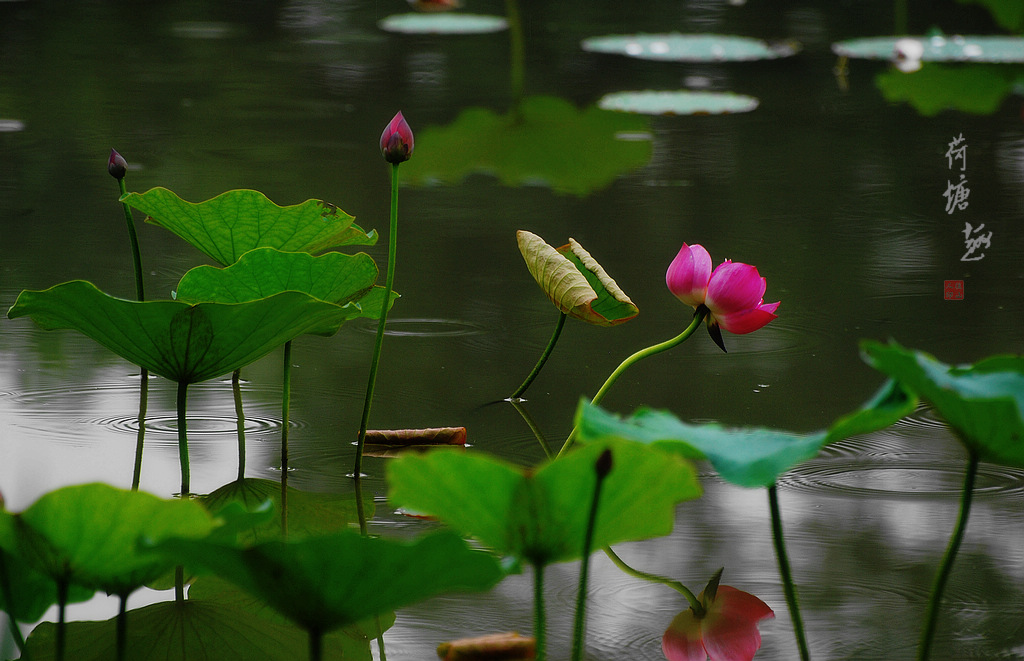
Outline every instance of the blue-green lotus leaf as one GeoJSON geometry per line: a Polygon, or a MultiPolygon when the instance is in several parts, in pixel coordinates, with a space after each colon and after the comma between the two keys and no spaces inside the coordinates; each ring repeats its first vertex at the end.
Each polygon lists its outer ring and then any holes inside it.
{"type": "Polygon", "coordinates": [[[694,459],[706,458],[724,480],[745,487],[767,487],[775,483],[780,475],[794,466],[815,456],[826,445],[854,435],[867,433],[889,426],[914,410],[917,400],[910,392],[890,380],[860,409],[836,421],[828,429],[810,433],[797,433],[765,428],[729,428],[716,424],[692,424],[684,422],[669,412],[641,408],[626,420],[582,400],[576,418],[578,438],[586,442],[615,437],[646,443],[694,459]]]}
{"type": "Polygon", "coordinates": [[[508,26],[507,20],[500,16],[481,15],[460,13],[438,13],[432,14],[409,13],[389,16],[379,21],[378,27],[384,31],[409,34],[480,34],[504,31],[508,26]]]}
{"type": "Polygon", "coordinates": [[[1024,469],[1024,356],[996,356],[985,359],[972,366],[954,367],[943,363],[926,353],[907,349],[894,342],[886,344],[866,340],[861,346],[867,362],[877,369],[900,381],[932,404],[951,426],[960,440],[982,460],[1024,469]]]}
{"type": "Polygon", "coordinates": [[[759,105],[757,98],[729,92],[716,92],[681,90],[675,91],[661,91],[647,90],[610,93],[602,97],[597,103],[601,109],[649,115],[699,115],[740,113],[754,111],[759,105]]]}
{"type": "Polygon", "coordinates": [[[300,292],[285,292],[266,298],[238,304],[204,303],[193,305],[179,301],[131,301],[106,295],[89,282],[73,281],[42,291],[23,291],[7,314],[11,319],[30,315],[44,330],[73,329],[87,335],[123,358],[152,372],[178,382],[195,383],[227,373],[251,363],[286,342],[306,333],[340,326],[350,312],[339,306],[319,300],[300,292]]]}
{"type": "Polygon", "coordinates": [[[647,34],[615,35],[587,38],[582,43],[582,49],[592,52],[619,54],[641,59],[669,61],[702,62],[743,61],[774,59],[791,56],[799,50],[799,45],[794,42],[772,43],[745,37],[725,35],[668,33],[664,34],[647,34]]]}
{"type": "Polygon", "coordinates": [[[936,34],[923,36],[893,36],[862,38],[833,43],[832,49],[837,55],[854,58],[892,60],[898,44],[905,53],[909,45],[920,53],[914,58],[924,62],[947,62],[954,61],[977,62],[1024,62],[1024,38],[1006,36],[947,35],[936,34]]]}
{"type": "Polygon", "coordinates": [[[158,187],[143,193],[127,193],[120,200],[146,214],[148,222],[161,226],[177,235],[224,266],[234,263],[242,254],[259,247],[272,247],[283,251],[316,253],[336,247],[352,245],[372,245],[378,240],[375,232],[366,233],[353,222],[354,218],[335,206],[321,200],[308,200],[298,205],[278,206],[257,190],[233,190],[201,203],[187,202],[168,189],[158,187]]]}

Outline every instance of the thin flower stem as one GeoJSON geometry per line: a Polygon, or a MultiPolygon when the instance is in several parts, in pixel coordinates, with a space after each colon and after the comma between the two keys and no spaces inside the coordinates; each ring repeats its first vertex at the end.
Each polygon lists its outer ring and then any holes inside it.
{"type": "Polygon", "coordinates": [[[784,591],[796,638],[800,655],[801,661],[810,661],[810,656],[799,606],[795,583],[793,581],[789,562],[784,540],[782,524],[777,492],[777,486],[773,483],[768,489],[768,493],[771,516],[773,540],[780,573],[783,583],[784,591]]]}
{"type": "Polygon", "coordinates": [[[184,381],[179,381],[177,391],[177,417],[179,457],[181,476],[181,497],[188,499],[190,486],[190,475],[187,433],[187,419],[186,415],[187,405],[187,393],[188,383],[184,381]]]}
{"type": "Polygon", "coordinates": [[[55,647],[55,657],[57,661],[63,661],[65,655],[66,641],[66,610],[69,587],[69,581],[65,578],[61,578],[56,581],[57,585],[58,621],[56,626],[55,647]]]}
{"type": "Polygon", "coordinates": [[[703,616],[704,609],[698,598],[684,585],[680,582],[669,578],[641,571],[634,568],[625,563],[610,547],[604,547],[603,551],[606,555],[619,569],[632,576],[649,582],[658,583],[671,588],[685,597],[691,609],[699,616],[703,616]]]}
{"type": "Polygon", "coordinates": [[[13,638],[18,649],[19,653],[23,652],[25,645],[25,641],[17,621],[14,615],[15,607],[12,587],[11,586],[5,558],[5,552],[0,551],[0,593],[3,597],[3,602],[6,606],[8,624],[13,638]]]}
{"type": "Polygon", "coordinates": [[[281,441],[282,481],[281,504],[281,528],[283,537],[287,537],[287,488],[288,456],[288,442],[290,419],[290,404],[291,358],[292,343],[289,341],[284,344],[282,398],[282,437],[281,441]]]}
{"type": "Polygon", "coordinates": [[[929,657],[944,589],[947,582],[967,525],[972,501],[974,485],[980,460],[977,452],[969,448],[969,461],[964,480],[959,513],[957,524],[944,555],[938,572],[934,580],[927,611],[925,624],[919,644],[918,661],[926,661],[929,657]]]}
{"type": "Polygon", "coordinates": [[[179,607],[183,605],[185,600],[184,585],[184,567],[180,565],[175,567],[175,602],[179,607]]]}
{"type": "MultiPolygon", "coordinates": [[[[592,400],[591,404],[598,404],[610,388],[624,371],[638,361],[665,351],[676,346],[690,337],[707,315],[708,311],[706,307],[700,306],[696,311],[691,322],[683,332],[671,339],[636,352],[624,360],[612,373],[606,380],[592,400]]],[[[556,458],[560,458],[572,446],[577,429],[574,427],[559,452],[556,458]]]]}
{"type": "MultiPolygon", "coordinates": [[[[581,661],[585,644],[585,615],[587,595],[587,587],[589,571],[589,563],[601,492],[604,481],[607,475],[607,471],[598,470],[584,538],[583,553],[580,569],[580,575],[575,614],[573,643],[571,661],[581,661]]],[[[610,459],[611,455],[609,450],[605,450],[609,459],[608,465],[611,466],[610,459]]],[[[599,462],[605,458],[604,454],[599,462]]]]}
{"type": "Polygon", "coordinates": [[[554,454],[539,428],[529,413],[522,405],[519,401],[513,400],[508,401],[520,415],[527,424],[544,451],[547,458],[550,459],[554,457],[554,454]]]}
{"type": "Polygon", "coordinates": [[[238,445],[238,469],[237,480],[240,482],[244,479],[246,455],[245,422],[243,404],[241,393],[240,378],[240,369],[233,371],[232,378],[232,387],[236,417],[236,425],[238,445]]]}
{"type": "Polygon", "coordinates": [[[137,439],[133,475],[132,490],[137,491],[140,485],[141,479],[142,460],[144,447],[145,431],[145,421],[147,413],[148,403],[148,370],[142,369],[140,376],[140,390],[137,439]]]}
{"type": "Polygon", "coordinates": [[[507,400],[513,402],[520,401],[522,395],[529,387],[538,375],[551,354],[558,340],[564,326],[567,316],[564,312],[560,312],[558,321],[554,331],[548,343],[538,361],[526,379],[512,394],[507,400]]]}
{"type": "Polygon", "coordinates": [[[544,565],[540,563],[534,563],[533,567],[534,573],[534,615],[535,661],[545,661],[546,655],[546,619],[544,601],[544,565]]]}
{"type": "Polygon", "coordinates": [[[386,661],[386,656],[383,632],[380,621],[380,617],[379,615],[375,617],[376,626],[378,634],[376,639],[377,641],[379,661],[386,661]]]}
{"type": "MultiPolygon", "coordinates": [[[[137,235],[130,206],[126,203],[121,202],[124,212],[131,244],[136,285],[137,301],[144,301],[145,299],[142,271],[141,257],[137,235]]],[[[126,185],[123,176],[118,180],[121,196],[127,195],[126,185]]]]}
{"type": "Polygon", "coordinates": [[[119,595],[119,605],[116,620],[116,657],[117,661],[124,661],[126,652],[127,626],[127,594],[119,595]]]}
{"type": "Polygon", "coordinates": [[[366,432],[373,396],[383,340],[393,287],[397,249],[398,203],[398,164],[393,162],[391,174],[391,198],[388,263],[383,304],[378,323],[370,370],[358,436],[353,476],[357,478],[362,474],[361,468],[366,432]]]}
{"type": "Polygon", "coordinates": [[[311,629],[308,631],[309,641],[309,661],[321,661],[322,657],[322,632],[311,629]]]}

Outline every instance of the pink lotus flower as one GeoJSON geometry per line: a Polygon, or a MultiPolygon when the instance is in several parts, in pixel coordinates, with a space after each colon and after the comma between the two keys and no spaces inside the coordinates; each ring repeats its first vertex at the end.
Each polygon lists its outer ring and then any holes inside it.
{"type": "Polygon", "coordinates": [[[761,646],[761,637],[756,625],[760,620],[774,617],[774,612],[765,603],[755,596],[729,586],[717,586],[718,574],[699,597],[705,613],[699,618],[692,609],[687,609],[675,617],[664,634],[662,644],[663,652],[669,661],[751,661],[761,646]]]}
{"type": "Polygon", "coordinates": [[[414,135],[409,125],[400,111],[399,111],[383,131],[380,140],[380,147],[385,160],[396,165],[409,159],[414,149],[414,135]]]}
{"type": "Polygon", "coordinates": [[[726,260],[712,271],[710,254],[703,247],[697,244],[690,246],[684,243],[681,249],[666,271],[666,283],[670,291],[684,303],[698,309],[703,305],[708,309],[707,321],[709,333],[720,347],[725,350],[719,327],[736,334],[745,334],[758,330],[777,317],[774,313],[781,302],[765,304],[763,298],[766,288],[766,280],[759,273],[755,266],[726,260]]]}

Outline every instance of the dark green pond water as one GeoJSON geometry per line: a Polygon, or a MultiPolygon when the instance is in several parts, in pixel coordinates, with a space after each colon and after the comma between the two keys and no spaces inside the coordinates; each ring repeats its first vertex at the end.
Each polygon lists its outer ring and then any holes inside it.
{"type": "MultiPolygon", "coordinates": [[[[603,403],[622,414],[644,405],[670,409],[684,419],[807,430],[821,428],[867,399],[883,380],[857,355],[859,338],[894,339],[954,364],[1024,348],[1024,102],[1007,81],[986,115],[951,109],[927,115],[882,93],[897,78],[887,63],[851,60],[840,78],[832,42],[895,32],[1000,33],[985,10],[952,2],[908,2],[902,11],[884,2],[544,2],[520,0],[523,29],[522,90],[512,80],[519,68],[507,33],[473,36],[397,35],[377,29],[379,19],[409,9],[402,1],[165,2],[0,2],[0,306],[6,311],[20,292],[81,277],[120,297],[133,296],[132,268],[115,183],[104,169],[111,146],[127,157],[129,191],[164,186],[195,202],[232,188],[257,188],[282,205],[326,198],[386,235],[389,178],[377,144],[382,127],[401,108],[423,146],[402,172],[435,183],[402,187],[396,288],[403,295],[391,312],[371,428],[466,426],[472,448],[528,465],[544,454],[524,419],[503,399],[521,382],[547,341],[558,315],[532,280],[516,247],[515,230],[528,228],[557,246],[574,236],[607,269],[642,311],[635,321],[609,330],[569,320],[557,349],[528,395],[527,412],[552,442],[566,437],[578,398],[592,394],[625,355],[679,333],[691,315],[664,287],[664,271],[683,242],[704,244],[717,264],[724,258],[755,264],[767,279],[766,301],[781,300],[778,319],[753,335],[726,335],[726,356],[701,331],[679,348],[629,370],[603,403]],[[533,102],[551,119],[538,144],[522,146],[543,155],[543,171],[483,171],[444,182],[455,162],[427,163],[426,139],[472,108],[504,115],[533,102]],[[710,32],[799,41],[803,51],[789,59],[740,63],[659,63],[584,52],[580,40],[602,34],[652,31],[710,32]],[[760,100],[755,112],[717,116],[608,116],[614,141],[580,134],[584,113],[608,92],[684,87],[743,93],[760,100]],[[947,161],[948,143],[961,134],[967,147],[968,207],[948,214],[943,194],[961,170],[947,161]],[[982,259],[963,262],[965,221],[993,233],[982,259]],[[945,280],[963,280],[964,300],[943,300],[945,280]]],[[[815,659],[912,659],[932,575],[954,523],[965,456],[937,414],[923,408],[887,431],[841,443],[782,477],[779,496],[815,659]]],[[[94,481],[130,486],[137,426],[137,369],[77,333],[42,331],[28,320],[0,319],[0,490],[13,512],[58,486],[94,481]]],[[[1024,659],[1024,472],[982,464],[975,506],[940,621],[935,659],[1024,659]]],[[[762,660],[789,661],[797,653],[772,550],[766,494],[724,484],[705,466],[703,499],[680,506],[674,534],[621,547],[621,555],[641,569],[673,575],[696,590],[723,565],[724,582],[764,598],[778,616],[762,625],[762,660]]],[[[333,339],[302,337],[294,343],[290,485],[317,491],[352,492],[351,465],[374,331],[373,323],[349,323],[333,339]]],[[[673,591],[631,579],[595,555],[588,655],[592,659],[661,659],[660,635],[685,602],[673,591]]],[[[438,641],[497,630],[531,630],[530,577],[513,576],[486,596],[438,598],[401,612],[385,639],[390,659],[429,660],[438,641]]],[[[228,383],[212,380],[189,391],[193,491],[212,491],[236,475],[235,416],[228,383]]],[[[281,354],[277,352],[244,370],[249,477],[279,478],[281,354]]],[[[179,488],[173,384],[156,378],[151,387],[142,488],[167,497],[179,488]]],[[[149,297],[167,297],[184,271],[205,261],[203,255],[159,227],[139,224],[149,297]]],[[[551,658],[567,658],[578,566],[570,563],[549,570],[551,658]]],[[[411,536],[433,524],[403,519],[385,502],[384,461],[370,458],[364,487],[378,500],[373,532],[411,536]]],[[[954,77],[926,97],[976,98],[990,88],[954,77]]],[[[112,617],[115,602],[98,599],[70,611],[75,618],[112,617]]],[[[462,145],[461,155],[486,162],[501,138],[462,145]]],[[[505,14],[498,0],[466,0],[473,13],[505,14]]],[[[1005,64],[992,75],[1009,81],[1023,70],[1005,64]]],[[[132,597],[131,606],[168,597],[149,592],[132,597]]],[[[386,241],[366,251],[385,265],[386,241]]]]}

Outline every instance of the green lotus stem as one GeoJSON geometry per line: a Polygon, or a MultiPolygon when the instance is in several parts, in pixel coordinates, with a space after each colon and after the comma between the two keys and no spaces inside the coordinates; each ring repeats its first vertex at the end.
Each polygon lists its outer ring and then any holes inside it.
{"type": "Polygon", "coordinates": [[[554,454],[548,442],[544,437],[536,423],[530,415],[528,411],[522,406],[520,402],[510,398],[509,402],[513,407],[521,416],[528,426],[540,444],[545,453],[545,456],[549,459],[553,458],[554,454]]]}
{"type": "Polygon", "coordinates": [[[137,441],[133,474],[132,490],[137,491],[140,485],[145,433],[145,419],[147,414],[148,402],[148,370],[142,369],[140,376],[140,395],[139,404],[137,441]]]}
{"type": "Polygon", "coordinates": [[[604,547],[603,550],[607,557],[622,571],[636,578],[650,582],[661,584],[671,588],[685,597],[690,607],[698,617],[703,616],[704,608],[697,597],[684,585],[680,582],[669,578],[635,569],[626,563],[609,547],[604,547]]]}
{"type": "Polygon", "coordinates": [[[119,604],[118,613],[116,619],[116,657],[117,661],[124,661],[126,652],[127,622],[126,609],[128,594],[119,595],[119,604]]]}
{"type": "Polygon", "coordinates": [[[367,534],[367,523],[364,510],[362,490],[361,489],[361,478],[358,474],[354,477],[355,489],[355,497],[357,513],[357,518],[361,535],[366,536],[367,534]]]}
{"type": "MultiPolygon", "coordinates": [[[[690,337],[710,311],[705,306],[700,305],[695,312],[692,321],[683,332],[671,339],[651,346],[636,352],[624,360],[612,373],[606,380],[592,400],[591,404],[598,404],[610,388],[624,371],[638,361],[665,351],[676,346],[690,337]]],[[[560,450],[556,458],[560,458],[573,444],[577,428],[574,427],[560,450]]]]}
{"type": "Polygon", "coordinates": [[[510,47],[510,80],[513,99],[518,103],[522,98],[524,86],[524,71],[525,53],[522,23],[517,0],[506,0],[506,18],[509,27],[510,47]]]}
{"type": "MultiPolygon", "coordinates": [[[[144,301],[145,299],[140,249],[137,235],[130,206],[126,203],[122,202],[132,250],[134,271],[135,275],[137,298],[138,301],[144,301]]],[[[125,181],[123,177],[118,179],[121,196],[125,196],[127,192],[125,181]]]]}
{"type": "Polygon", "coordinates": [[[398,216],[397,212],[399,172],[397,163],[392,163],[389,241],[388,262],[384,296],[384,300],[379,318],[370,370],[358,436],[355,462],[352,476],[358,477],[362,474],[361,468],[367,425],[374,392],[376,378],[393,287],[397,249],[397,232],[398,216]]]}
{"type": "Polygon", "coordinates": [[[801,661],[810,661],[810,656],[806,638],[795,585],[792,576],[787,552],[785,546],[782,524],[777,492],[777,485],[773,483],[768,489],[768,493],[771,515],[773,542],[788,608],[789,610],[800,655],[801,661]]]}
{"type": "Polygon", "coordinates": [[[181,498],[189,498],[190,480],[189,459],[187,439],[187,421],[186,416],[188,383],[184,381],[179,381],[177,391],[177,417],[179,458],[181,474],[181,498]]]}
{"type": "Polygon", "coordinates": [[[554,331],[548,343],[538,361],[524,382],[511,395],[508,400],[514,402],[520,400],[521,396],[533,382],[550,356],[556,344],[564,326],[567,316],[565,312],[560,312],[559,318],[554,331]]]}
{"type": "Polygon", "coordinates": [[[974,487],[980,460],[977,452],[968,447],[969,461],[964,480],[958,519],[956,527],[945,552],[938,572],[935,577],[926,615],[925,624],[919,644],[918,661],[926,661],[929,657],[944,589],[950,574],[968,522],[974,487]]]}
{"type": "Polygon", "coordinates": [[[291,352],[292,344],[289,340],[284,346],[284,355],[282,397],[282,438],[281,442],[282,480],[281,507],[281,520],[282,536],[287,537],[287,482],[288,460],[288,439],[290,420],[290,398],[291,352]]]}
{"type": "Polygon", "coordinates": [[[63,661],[65,653],[66,641],[66,610],[69,587],[69,581],[65,578],[61,578],[56,581],[57,591],[58,615],[58,620],[56,628],[55,645],[55,657],[57,661],[63,661]]]}
{"type": "Polygon", "coordinates": [[[10,578],[7,569],[4,551],[0,550],[0,593],[2,591],[3,601],[6,606],[8,623],[11,633],[19,652],[23,652],[25,645],[25,641],[19,626],[13,614],[15,610],[13,591],[10,584],[10,578]]]}
{"type": "Polygon", "coordinates": [[[180,565],[175,567],[175,602],[179,607],[183,605],[185,600],[184,589],[184,567],[180,565]]]}
{"type": "Polygon", "coordinates": [[[543,585],[544,587],[544,565],[540,563],[534,563],[533,567],[534,571],[534,615],[535,661],[545,661],[546,653],[546,623],[543,585]]]}
{"type": "Polygon", "coordinates": [[[236,425],[238,444],[238,469],[237,480],[240,482],[244,479],[246,455],[245,426],[243,403],[241,395],[240,378],[240,369],[236,369],[232,375],[232,389],[237,422],[236,425]]]}
{"type": "Polygon", "coordinates": [[[322,658],[322,633],[316,630],[310,629],[308,633],[309,637],[309,661],[320,661],[322,658]]]}
{"type": "Polygon", "coordinates": [[[380,622],[380,617],[378,614],[375,618],[376,625],[378,632],[377,638],[379,661],[386,661],[386,655],[382,628],[380,622]]]}
{"type": "Polygon", "coordinates": [[[585,534],[580,571],[580,578],[576,605],[572,654],[571,661],[580,661],[585,643],[585,615],[589,569],[589,563],[601,492],[604,481],[612,467],[612,456],[610,450],[606,449],[599,459],[596,465],[596,480],[585,534]]]}

